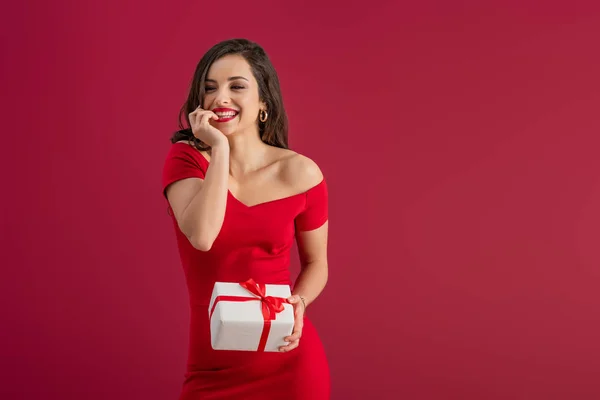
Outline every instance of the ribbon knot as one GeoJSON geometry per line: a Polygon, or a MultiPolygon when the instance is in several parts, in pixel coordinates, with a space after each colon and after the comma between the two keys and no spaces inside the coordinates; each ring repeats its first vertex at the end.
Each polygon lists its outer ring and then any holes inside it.
{"type": "Polygon", "coordinates": [[[257,283],[251,278],[245,282],[240,283],[240,285],[250,292],[260,298],[261,303],[262,313],[265,320],[272,320],[276,319],[276,314],[284,310],[283,302],[284,304],[285,299],[277,297],[270,296],[266,296],[266,285],[257,283]]]}

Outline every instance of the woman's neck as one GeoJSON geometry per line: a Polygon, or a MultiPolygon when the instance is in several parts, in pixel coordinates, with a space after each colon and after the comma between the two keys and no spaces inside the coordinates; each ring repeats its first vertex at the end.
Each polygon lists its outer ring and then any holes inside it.
{"type": "Polygon", "coordinates": [[[230,173],[234,178],[243,176],[264,167],[267,163],[267,153],[270,147],[261,140],[258,133],[252,134],[235,134],[228,137],[230,149],[230,173]]]}

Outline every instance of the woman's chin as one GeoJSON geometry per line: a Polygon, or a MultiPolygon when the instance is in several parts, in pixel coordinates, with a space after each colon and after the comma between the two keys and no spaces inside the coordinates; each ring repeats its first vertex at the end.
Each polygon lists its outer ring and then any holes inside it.
{"type": "Polygon", "coordinates": [[[231,135],[235,134],[235,129],[233,129],[221,128],[220,131],[226,136],[233,136],[231,135]]]}
{"type": "Polygon", "coordinates": [[[232,136],[240,132],[240,130],[238,126],[233,124],[229,126],[225,124],[222,125],[217,127],[225,136],[232,136]]]}

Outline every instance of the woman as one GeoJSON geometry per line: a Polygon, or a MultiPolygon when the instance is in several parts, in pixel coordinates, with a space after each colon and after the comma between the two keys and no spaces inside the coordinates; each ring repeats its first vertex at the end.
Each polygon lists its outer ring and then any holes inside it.
{"type": "Polygon", "coordinates": [[[328,218],[326,182],[319,168],[311,159],[287,149],[287,120],[276,72],[264,50],[258,44],[242,39],[223,41],[211,48],[200,61],[196,69],[188,98],[181,111],[189,127],[178,131],[172,138],[163,173],[163,187],[173,221],[179,250],[189,292],[191,312],[188,364],[180,400],[203,399],[315,399],[329,399],[329,370],[324,350],[315,329],[304,312],[323,290],[328,276],[327,253],[328,218]],[[290,254],[295,236],[302,268],[288,301],[294,306],[295,322],[293,332],[279,352],[256,352],[212,350],[207,309],[215,281],[242,282],[251,278],[262,283],[292,285],[289,268],[290,254]]]}

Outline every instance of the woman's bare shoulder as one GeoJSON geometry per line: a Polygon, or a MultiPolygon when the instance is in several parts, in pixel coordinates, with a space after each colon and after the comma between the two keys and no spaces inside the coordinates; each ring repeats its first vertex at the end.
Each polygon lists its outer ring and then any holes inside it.
{"type": "Polygon", "coordinates": [[[310,158],[302,154],[289,150],[285,150],[282,168],[282,178],[287,182],[299,188],[300,191],[307,190],[323,181],[323,174],[320,168],[316,162],[310,158]]]}

